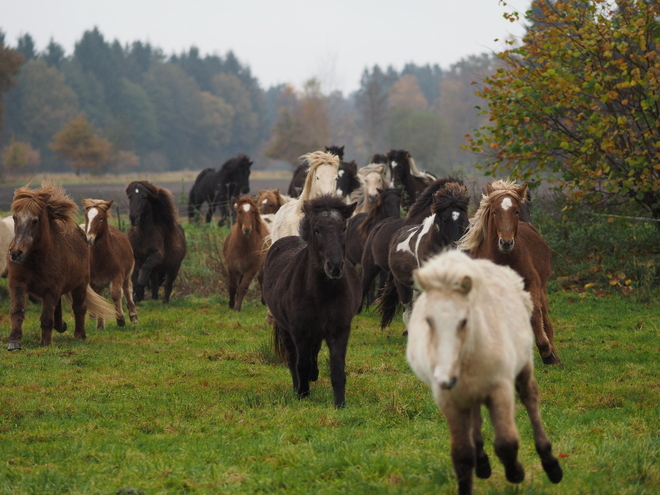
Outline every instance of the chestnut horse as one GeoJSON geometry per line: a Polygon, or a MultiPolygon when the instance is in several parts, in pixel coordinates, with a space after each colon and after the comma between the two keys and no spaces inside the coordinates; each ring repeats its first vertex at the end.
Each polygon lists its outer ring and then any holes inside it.
{"type": "MultiPolygon", "coordinates": [[[[131,324],[138,321],[138,314],[133,298],[133,291],[131,278],[135,262],[132,248],[127,236],[116,227],[110,224],[112,201],[89,199],[82,199],[85,210],[85,223],[84,230],[90,249],[90,284],[97,294],[102,295],[105,288],[110,287],[110,293],[114,304],[117,326],[125,326],[125,317],[122,307],[122,292],[126,300],[131,324]]],[[[103,318],[99,317],[97,321],[97,329],[105,329],[105,323],[103,318]]]]}
{"type": "Polygon", "coordinates": [[[518,458],[520,437],[515,422],[515,394],[516,390],[527,411],[532,427],[536,449],[543,468],[552,484],[562,481],[563,472],[544,429],[539,408],[539,392],[533,371],[532,332],[530,326],[532,303],[520,276],[508,267],[497,265],[487,260],[476,260],[457,250],[451,250],[433,258],[416,271],[416,281],[423,292],[419,297],[412,312],[407,348],[407,359],[415,374],[431,388],[434,399],[446,419],[450,434],[452,460],[457,478],[459,494],[470,494],[472,490],[472,476],[475,469],[477,477],[486,479],[491,475],[490,462],[483,446],[481,404],[487,405],[494,428],[494,449],[504,466],[507,480],[514,483],[522,482],[526,473],[518,458]]]}
{"type": "Polygon", "coordinates": [[[469,252],[473,258],[486,258],[498,264],[510,266],[523,278],[526,290],[530,292],[534,306],[531,319],[537,347],[545,364],[555,364],[560,362],[554,342],[554,331],[548,315],[547,284],[551,271],[551,252],[549,247],[531,224],[519,220],[521,204],[526,200],[527,184],[519,187],[512,181],[497,180],[487,186],[487,194],[483,195],[479,208],[470,222],[469,230],[460,242],[458,247],[469,252]]]}
{"type": "Polygon", "coordinates": [[[258,275],[258,281],[261,289],[263,278],[262,264],[265,257],[264,240],[268,232],[266,225],[262,222],[258,207],[254,200],[248,197],[242,197],[237,200],[234,206],[236,218],[231,230],[224,243],[223,252],[227,265],[229,281],[229,307],[237,311],[241,311],[242,302],[254,277],[258,275]]]}
{"type": "Polygon", "coordinates": [[[257,203],[260,214],[275,214],[281,207],[292,199],[290,197],[282,195],[279,188],[275,189],[267,190],[262,189],[258,191],[257,203]]]}
{"type": "Polygon", "coordinates": [[[62,319],[61,297],[65,295],[71,300],[75,321],[75,337],[82,340],[86,339],[85,316],[87,309],[98,317],[111,316],[115,313],[105,299],[95,293],[90,286],[90,254],[84,234],[74,219],[78,209],[61,187],[46,183],[39,188],[31,189],[27,186],[17,189],[11,206],[15,227],[15,235],[9,247],[8,284],[11,300],[11,328],[8,350],[21,350],[22,327],[25,316],[26,299],[28,295],[42,300],[41,324],[41,346],[52,345],[52,328],[61,333],[67,330],[67,325],[62,319]]]}
{"type": "Polygon", "coordinates": [[[272,245],[268,253],[264,268],[263,296],[275,320],[274,327],[276,352],[280,355],[284,354],[291,374],[294,388],[300,398],[308,396],[310,391],[309,382],[318,380],[318,355],[324,339],[329,347],[331,381],[334,394],[334,405],[338,408],[344,407],[346,378],[345,360],[352,320],[358,309],[360,288],[358,275],[353,265],[345,260],[344,239],[347,219],[351,216],[357,204],[346,205],[342,200],[331,195],[325,195],[304,203],[300,235],[281,238],[272,245]]]}
{"type": "Polygon", "coordinates": [[[160,285],[164,286],[163,304],[169,302],[173,284],[186,253],[186,241],[184,232],[178,221],[177,210],[170,191],[156,186],[148,181],[132,181],[125,190],[129,199],[129,217],[131,225],[126,232],[134,252],[135,266],[132,277],[135,302],[143,301],[145,286],[150,285],[153,300],[158,299],[158,292],[160,285]]]}

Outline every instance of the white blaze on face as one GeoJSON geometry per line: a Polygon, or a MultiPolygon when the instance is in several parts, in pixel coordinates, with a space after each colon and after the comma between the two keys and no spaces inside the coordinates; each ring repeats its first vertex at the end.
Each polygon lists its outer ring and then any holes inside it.
{"type": "Polygon", "coordinates": [[[87,226],[87,232],[85,232],[89,235],[94,218],[98,215],[99,212],[97,208],[91,208],[87,213],[87,217],[88,221],[87,226]]]}
{"type": "Polygon", "coordinates": [[[251,208],[251,205],[246,203],[242,205],[242,209],[246,212],[249,212],[251,208]]]}
{"type": "Polygon", "coordinates": [[[506,197],[502,200],[501,205],[502,209],[505,211],[506,211],[513,206],[513,204],[511,198],[507,197],[506,197]]]}
{"type": "Polygon", "coordinates": [[[391,168],[393,169],[397,167],[398,165],[398,164],[396,161],[392,161],[391,164],[391,168]]]}
{"type": "Polygon", "coordinates": [[[457,222],[460,216],[460,212],[456,211],[453,211],[452,214],[452,220],[457,222]]]}
{"type": "Polygon", "coordinates": [[[137,194],[139,193],[139,189],[136,188],[135,191],[136,195],[137,194]]]}
{"type": "Polygon", "coordinates": [[[262,199],[262,204],[266,204],[268,203],[268,199],[264,199],[263,201],[262,199]]]}

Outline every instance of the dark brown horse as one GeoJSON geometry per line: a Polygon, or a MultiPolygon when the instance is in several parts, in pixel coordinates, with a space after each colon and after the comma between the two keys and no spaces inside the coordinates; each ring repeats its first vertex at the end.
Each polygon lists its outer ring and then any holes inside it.
{"type": "Polygon", "coordinates": [[[388,262],[390,270],[383,290],[378,301],[378,309],[381,314],[381,329],[390,324],[401,304],[404,308],[404,322],[407,326],[414,300],[413,279],[413,271],[420,268],[423,262],[447,248],[453,248],[465,233],[469,223],[468,216],[469,195],[465,186],[457,182],[448,182],[434,193],[432,197],[431,213],[421,224],[403,227],[390,238],[388,262]]]}
{"type": "Polygon", "coordinates": [[[523,278],[526,290],[531,294],[534,307],[531,320],[537,347],[545,364],[555,364],[560,362],[554,343],[554,331],[548,315],[547,284],[551,271],[551,252],[548,246],[532,225],[519,220],[521,203],[526,199],[527,185],[518,186],[513,182],[499,180],[487,185],[487,193],[482,199],[479,208],[470,222],[469,230],[459,244],[460,248],[469,252],[472,257],[489,259],[497,264],[509,266],[523,278]]]}
{"type": "Polygon", "coordinates": [[[362,269],[362,282],[363,300],[369,303],[367,296],[376,277],[382,272],[389,273],[389,242],[394,234],[403,227],[421,224],[425,219],[431,215],[431,209],[433,202],[434,194],[450,182],[456,182],[462,185],[462,180],[449,177],[448,178],[438,179],[425,189],[409,210],[406,218],[387,218],[374,226],[366,239],[361,261],[362,269]]]}
{"type": "Polygon", "coordinates": [[[358,309],[360,288],[358,275],[353,265],[345,260],[344,239],[347,220],[352,214],[357,204],[345,205],[342,200],[333,196],[322,196],[305,202],[303,208],[304,216],[301,222],[300,236],[282,237],[271,246],[265,262],[263,296],[275,320],[274,327],[276,349],[279,355],[284,354],[291,373],[294,388],[301,398],[309,395],[309,382],[318,379],[318,355],[324,339],[329,347],[331,377],[335,407],[342,408],[345,403],[345,360],[352,320],[358,309]]]}
{"type": "Polygon", "coordinates": [[[152,299],[158,299],[159,286],[164,285],[163,303],[169,302],[173,284],[186,253],[186,243],[184,231],[178,221],[178,215],[172,195],[168,190],[158,187],[147,181],[134,181],[129,184],[126,190],[129,201],[129,215],[131,226],[126,232],[134,252],[135,264],[132,279],[134,291],[134,301],[139,302],[143,300],[145,288],[149,284],[152,294],[152,299]]]}
{"type": "Polygon", "coordinates": [[[254,277],[258,275],[258,281],[261,289],[263,278],[262,266],[265,256],[264,239],[268,233],[267,228],[261,219],[258,207],[254,200],[248,197],[242,197],[237,200],[234,207],[236,220],[224,243],[223,252],[227,265],[229,281],[229,307],[237,311],[241,311],[242,302],[254,277]]]}
{"type": "MultiPolygon", "coordinates": [[[[85,233],[90,249],[90,285],[99,295],[103,295],[103,290],[108,287],[114,304],[117,326],[125,326],[125,317],[122,307],[122,292],[126,300],[130,321],[135,324],[139,318],[133,298],[133,291],[131,278],[135,262],[132,248],[127,236],[116,227],[110,224],[112,201],[89,199],[82,199],[85,210],[85,233]]],[[[97,321],[97,329],[104,329],[105,323],[103,318],[99,317],[97,321]]]]}
{"type": "Polygon", "coordinates": [[[78,208],[58,185],[45,184],[34,190],[26,186],[16,190],[11,208],[14,214],[15,236],[9,247],[8,283],[11,300],[11,328],[8,350],[21,350],[22,328],[25,315],[26,297],[30,295],[42,300],[41,325],[42,335],[40,345],[52,345],[52,328],[63,333],[68,327],[62,319],[61,296],[70,295],[75,321],[75,337],[82,340],[86,339],[85,316],[87,310],[98,316],[112,316],[114,312],[108,303],[93,291],[89,284],[90,276],[89,251],[83,232],[77,224],[74,217],[78,208]]]}

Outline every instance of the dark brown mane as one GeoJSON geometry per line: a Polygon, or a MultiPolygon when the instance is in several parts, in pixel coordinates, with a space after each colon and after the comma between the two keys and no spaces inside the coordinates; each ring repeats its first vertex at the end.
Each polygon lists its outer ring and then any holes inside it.
{"type": "Polygon", "coordinates": [[[75,215],[79,211],[77,206],[60,186],[45,182],[40,188],[32,189],[27,186],[22,187],[15,190],[14,197],[11,207],[12,211],[17,212],[25,211],[38,216],[42,211],[46,211],[49,218],[53,220],[76,223],[75,215]]]}
{"type": "Polygon", "coordinates": [[[455,183],[463,187],[463,181],[460,179],[452,177],[448,177],[435,180],[422,192],[410,208],[406,217],[409,224],[414,224],[421,223],[430,211],[434,195],[440,190],[444,189],[448,183],[455,183]]]}
{"type": "Polygon", "coordinates": [[[173,198],[171,192],[166,189],[156,186],[148,181],[133,181],[127,188],[127,192],[139,185],[144,188],[147,193],[154,218],[156,224],[170,231],[178,222],[178,212],[173,198]]]}
{"type": "Polygon", "coordinates": [[[435,192],[433,196],[434,197],[433,204],[431,207],[431,212],[434,213],[445,210],[453,206],[466,212],[469,204],[469,195],[465,186],[457,182],[450,182],[445,183],[445,187],[435,192]]]}

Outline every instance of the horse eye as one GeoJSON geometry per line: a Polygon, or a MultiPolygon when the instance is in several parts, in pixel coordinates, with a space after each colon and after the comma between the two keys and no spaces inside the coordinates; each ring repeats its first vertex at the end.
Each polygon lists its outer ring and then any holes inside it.
{"type": "Polygon", "coordinates": [[[459,324],[459,330],[464,330],[466,326],[467,322],[467,318],[466,320],[465,318],[461,320],[459,324]]]}
{"type": "Polygon", "coordinates": [[[38,222],[39,221],[35,218],[36,219],[32,219],[31,223],[33,224],[31,225],[36,225],[38,222]]]}
{"type": "Polygon", "coordinates": [[[314,233],[317,235],[320,235],[320,233],[319,229],[314,229],[314,233]]]}

